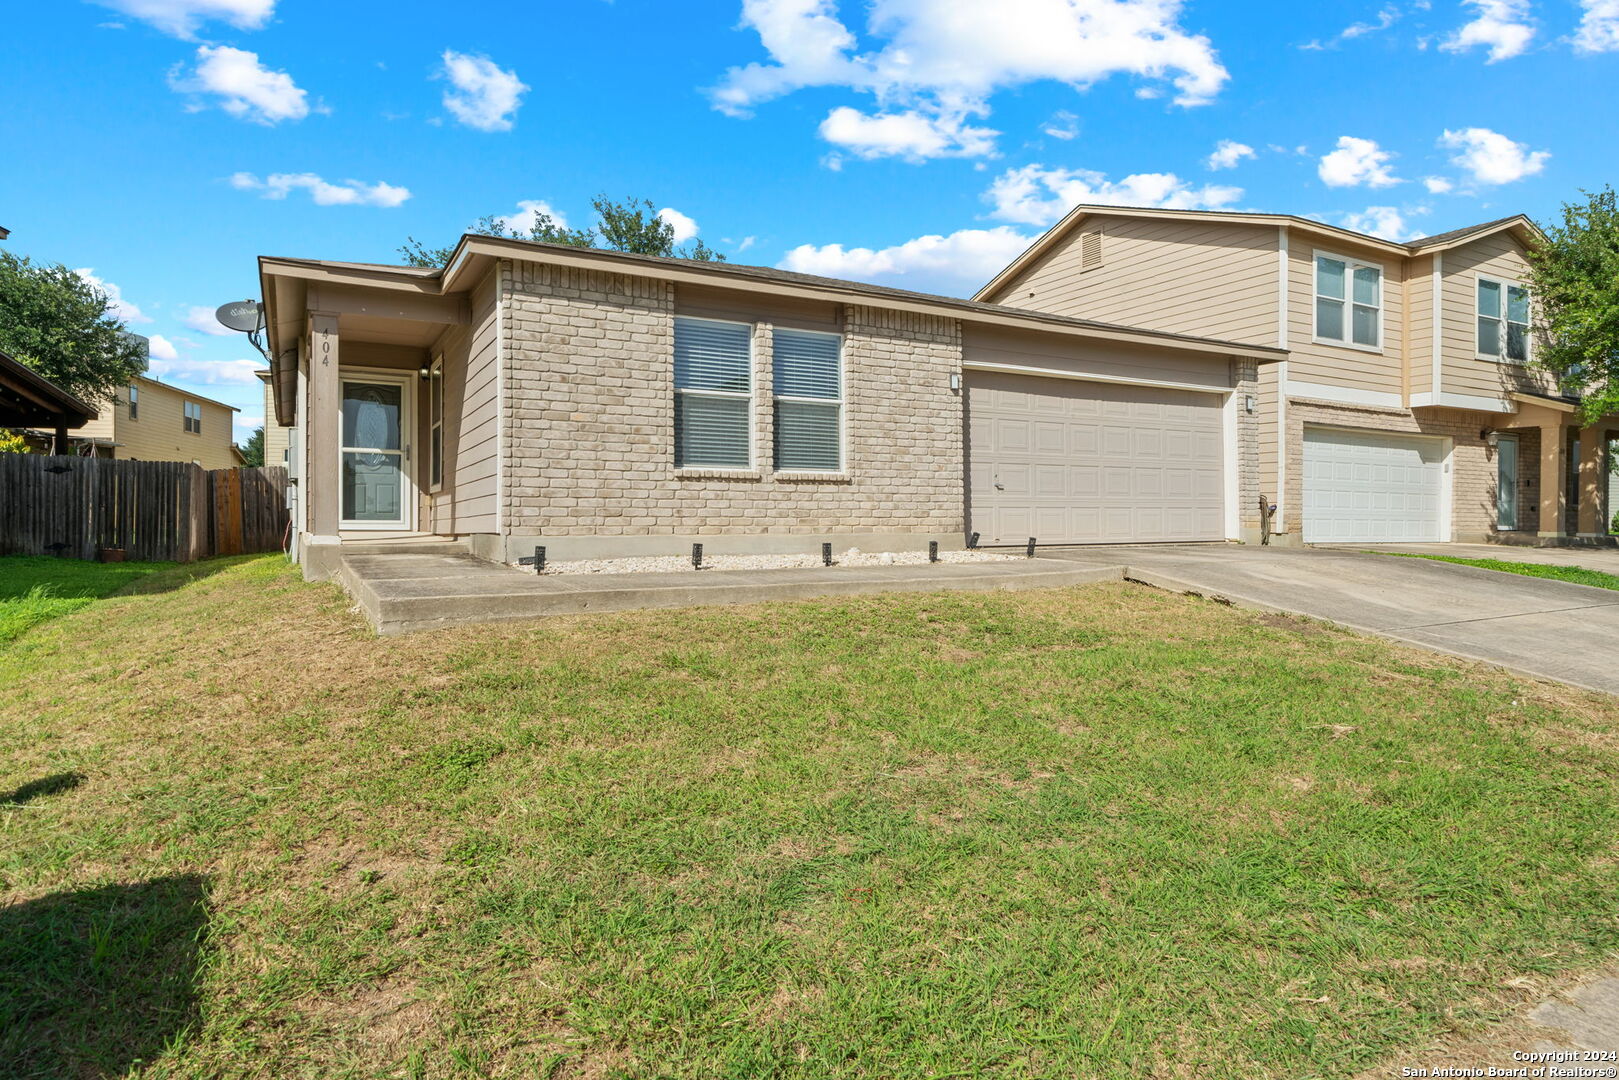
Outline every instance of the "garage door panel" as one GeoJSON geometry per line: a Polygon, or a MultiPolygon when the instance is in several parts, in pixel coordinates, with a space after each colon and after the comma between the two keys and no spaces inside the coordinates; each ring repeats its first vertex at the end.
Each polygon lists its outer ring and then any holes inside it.
{"type": "Polygon", "coordinates": [[[1305,542],[1436,542],[1442,540],[1445,445],[1439,438],[1383,432],[1309,427],[1304,430],[1303,533],[1305,542]]]}
{"type": "Polygon", "coordinates": [[[969,517],[985,543],[1021,543],[1031,535],[1046,543],[1064,543],[1218,540],[1224,537],[1223,421],[1220,395],[1022,376],[969,373],[967,382],[970,465],[969,517]]]}

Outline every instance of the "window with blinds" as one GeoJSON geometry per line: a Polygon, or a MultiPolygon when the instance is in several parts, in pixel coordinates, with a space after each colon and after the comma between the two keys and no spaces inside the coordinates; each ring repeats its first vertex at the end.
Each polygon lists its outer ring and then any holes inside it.
{"type": "Polygon", "coordinates": [[[778,328],[773,333],[774,454],[777,471],[840,471],[843,467],[841,411],[842,407],[841,336],[834,334],[778,328]]]}
{"type": "Polygon", "coordinates": [[[747,468],[751,466],[751,412],[752,404],[751,325],[686,317],[675,317],[675,464],[677,468],[747,468]]]}

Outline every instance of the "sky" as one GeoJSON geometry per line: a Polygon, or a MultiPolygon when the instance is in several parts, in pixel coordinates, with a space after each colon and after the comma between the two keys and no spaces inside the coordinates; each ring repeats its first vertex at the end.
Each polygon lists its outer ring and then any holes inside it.
{"type": "Polygon", "coordinates": [[[1401,240],[1520,212],[1542,220],[1619,173],[1619,142],[1607,111],[1619,74],[1619,0],[1378,0],[1331,3],[1134,0],[528,0],[522,3],[384,0],[57,0],[11,11],[0,127],[0,217],[13,252],[81,271],[113,296],[131,329],[151,338],[153,376],[239,407],[238,440],[264,421],[257,356],[245,338],[212,322],[216,305],[257,295],[260,254],[391,263],[407,236],[440,246],[487,213],[520,225],[542,210],[577,228],[591,224],[592,195],[650,198],[684,241],[697,236],[731,260],[967,296],[1077,202],[1294,213],[1401,240]]]}

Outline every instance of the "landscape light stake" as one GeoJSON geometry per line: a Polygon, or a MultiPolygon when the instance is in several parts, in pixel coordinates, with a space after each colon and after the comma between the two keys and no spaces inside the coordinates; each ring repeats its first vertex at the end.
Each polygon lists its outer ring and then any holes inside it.
{"type": "Polygon", "coordinates": [[[535,546],[533,557],[519,557],[518,566],[534,565],[536,574],[543,573],[546,559],[546,546],[535,546]]]}
{"type": "Polygon", "coordinates": [[[928,561],[931,563],[936,563],[939,561],[938,554],[938,541],[930,541],[928,549],[928,561]]]}
{"type": "Polygon", "coordinates": [[[1027,550],[1026,554],[1028,558],[1035,558],[1036,538],[1031,537],[1028,539],[1027,550]]]}
{"type": "Polygon", "coordinates": [[[976,532],[972,532],[968,540],[967,547],[971,550],[977,549],[979,545],[980,533],[976,532]]]}
{"type": "Polygon", "coordinates": [[[832,564],[832,544],[829,542],[823,542],[821,546],[821,553],[823,565],[830,567],[832,564]]]}
{"type": "Polygon", "coordinates": [[[702,567],[703,553],[703,545],[695,542],[692,546],[692,562],[693,568],[700,570],[702,567]]]}

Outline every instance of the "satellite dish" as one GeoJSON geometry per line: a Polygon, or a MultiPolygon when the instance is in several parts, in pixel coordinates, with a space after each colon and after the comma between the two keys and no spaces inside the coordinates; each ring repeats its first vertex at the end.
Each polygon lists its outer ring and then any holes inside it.
{"type": "Polygon", "coordinates": [[[250,299],[242,301],[230,302],[217,307],[215,315],[218,322],[229,329],[254,335],[263,329],[263,304],[250,299]]]}

